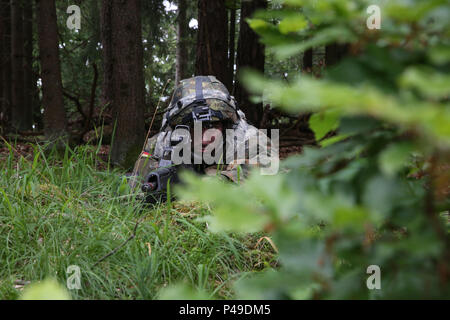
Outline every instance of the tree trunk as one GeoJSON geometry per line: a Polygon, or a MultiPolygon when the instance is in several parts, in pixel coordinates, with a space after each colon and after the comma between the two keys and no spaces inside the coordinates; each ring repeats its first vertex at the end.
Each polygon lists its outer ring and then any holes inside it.
{"type": "Polygon", "coordinates": [[[331,44],[326,46],[325,49],[325,60],[326,66],[331,66],[335,64],[341,60],[348,52],[349,48],[349,44],[343,44],[333,43],[331,44]]]}
{"type": "Polygon", "coordinates": [[[0,125],[5,129],[11,116],[11,44],[11,13],[10,0],[1,0],[0,5],[0,47],[1,61],[0,59],[1,67],[0,80],[1,84],[0,101],[0,125]]]}
{"type": "Polygon", "coordinates": [[[30,130],[32,123],[32,111],[25,105],[24,96],[24,52],[23,29],[23,15],[22,0],[11,0],[11,23],[12,37],[11,41],[12,53],[12,68],[11,72],[12,82],[11,80],[12,90],[11,98],[12,106],[12,126],[17,130],[30,130]]]}
{"type": "Polygon", "coordinates": [[[246,21],[246,19],[251,17],[256,10],[267,8],[267,0],[250,0],[248,1],[242,1],[241,6],[240,29],[238,49],[237,57],[238,77],[236,84],[235,96],[240,107],[245,114],[249,122],[257,126],[259,125],[262,118],[263,110],[262,102],[257,104],[250,102],[248,93],[242,86],[239,80],[239,73],[243,68],[248,67],[259,71],[264,72],[264,66],[265,58],[264,45],[260,43],[257,35],[250,27],[246,21]]]}
{"type": "Polygon", "coordinates": [[[303,57],[303,71],[310,73],[312,73],[313,61],[313,50],[311,49],[309,49],[305,51],[303,57]]]}
{"type": "Polygon", "coordinates": [[[176,61],[176,74],[175,81],[177,85],[183,79],[188,78],[187,69],[187,37],[188,25],[187,21],[186,14],[187,7],[186,0],[178,0],[178,8],[177,31],[177,38],[176,61]]]}
{"type": "Polygon", "coordinates": [[[103,81],[101,97],[101,105],[107,105],[111,103],[110,99],[112,99],[113,95],[112,77],[113,71],[112,44],[111,15],[112,1],[102,1],[100,20],[101,26],[100,25],[101,33],[102,45],[103,67],[103,81]]]}
{"type": "Polygon", "coordinates": [[[231,93],[233,91],[232,87],[234,86],[234,75],[235,53],[235,44],[236,22],[236,0],[232,0],[232,6],[230,10],[229,29],[229,47],[228,68],[229,76],[231,85],[229,89],[231,93]]]}
{"type": "Polygon", "coordinates": [[[109,22],[111,24],[102,26],[103,44],[103,48],[106,52],[106,57],[112,60],[106,60],[107,66],[105,73],[104,86],[111,86],[103,91],[109,95],[105,98],[111,102],[115,124],[115,134],[111,150],[111,159],[113,164],[121,165],[126,168],[131,167],[139,154],[145,137],[144,126],[144,99],[143,54],[140,8],[140,0],[119,1],[103,0],[102,13],[102,24],[109,22]]]}
{"type": "Polygon", "coordinates": [[[42,102],[44,110],[44,131],[45,135],[48,140],[60,139],[67,140],[67,133],[66,129],[67,125],[66,113],[64,108],[63,97],[60,62],[58,48],[58,36],[55,0],[37,0],[37,14],[38,36],[39,52],[41,68],[42,90],[43,95],[42,102]]]}
{"type": "Polygon", "coordinates": [[[35,77],[32,66],[33,62],[33,8],[32,2],[24,6],[24,22],[23,26],[24,30],[24,68],[23,66],[24,74],[24,104],[26,109],[30,111],[31,115],[31,119],[33,123],[34,104],[34,100],[36,92],[36,86],[35,77]]]}
{"type": "Polygon", "coordinates": [[[225,0],[198,0],[198,22],[197,45],[195,72],[196,75],[214,75],[219,80],[230,90],[231,84],[228,69],[228,58],[227,15],[225,4],[225,0]]]}
{"type": "Polygon", "coordinates": [[[4,57],[4,43],[5,45],[4,36],[5,32],[4,17],[4,11],[6,8],[4,7],[4,3],[2,0],[0,3],[0,134],[2,134],[3,126],[3,117],[4,113],[3,111],[4,107],[3,76],[4,71],[3,73],[4,63],[3,61],[4,57]]]}

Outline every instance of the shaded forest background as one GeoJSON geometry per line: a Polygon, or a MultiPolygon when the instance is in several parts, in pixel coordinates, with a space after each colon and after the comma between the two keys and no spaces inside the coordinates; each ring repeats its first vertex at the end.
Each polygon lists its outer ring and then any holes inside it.
{"type": "Polygon", "coordinates": [[[268,76],[288,81],[303,73],[312,73],[319,78],[325,65],[335,63],[346,49],[336,44],[314,48],[282,62],[266,49],[246,21],[259,9],[280,8],[280,4],[268,0],[241,1],[237,0],[217,1],[162,1],[158,0],[142,1],[58,1],[40,0],[36,1],[2,0],[0,28],[1,56],[0,118],[2,135],[29,141],[50,141],[63,138],[73,144],[97,142],[100,130],[104,137],[103,143],[112,144],[111,162],[129,167],[138,153],[155,111],[156,121],[152,128],[152,134],[158,130],[161,117],[169,101],[173,86],[182,79],[197,75],[214,75],[227,86],[252,124],[264,128],[284,128],[281,137],[283,146],[294,152],[299,145],[314,143],[314,137],[307,128],[308,112],[295,116],[273,110],[268,102],[253,102],[240,82],[240,71],[248,67],[264,72],[268,76]],[[73,13],[67,10],[73,3],[81,8],[80,29],[70,29],[67,25],[73,13]],[[110,139],[114,130],[114,140],[110,139]]]}
{"type": "MultiPolygon", "coordinates": [[[[0,244],[0,296],[16,300],[24,287],[50,277],[60,284],[66,283],[68,266],[77,265],[82,269],[82,289],[69,292],[74,299],[189,299],[193,298],[288,299],[447,299],[450,295],[450,48],[450,8],[447,0],[380,0],[381,29],[369,28],[371,0],[137,1],[33,1],[1,0],[1,55],[0,244]],[[279,175],[250,174],[245,183],[233,184],[187,175],[182,177],[184,183],[173,190],[178,200],[150,208],[137,201],[123,174],[134,162],[155,114],[156,119],[151,131],[155,134],[173,88],[180,79],[200,74],[213,74],[226,84],[253,125],[264,128],[280,128],[281,149],[287,153],[302,152],[281,161],[279,175]],[[74,3],[81,7],[81,27],[78,31],[67,28],[67,8],[74,3]],[[381,276],[378,286],[369,271],[378,266],[381,276]],[[111,168],[110,163],[123,165],[111,168]]],[[[45,286],[40,291],[46,296],[50,290],[45,286]]]]}

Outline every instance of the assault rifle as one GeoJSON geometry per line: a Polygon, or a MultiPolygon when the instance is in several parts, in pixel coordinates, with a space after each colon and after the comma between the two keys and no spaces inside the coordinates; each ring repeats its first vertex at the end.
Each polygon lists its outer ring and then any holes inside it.
{"type": "MultiPolygon", "coordinates": [[[[147,175],[141,188],[145,195],[145,202],[152,204],[161,203],[167,201],[168,186],[176,184],[180,182],[179,175],[178,177],[179,170],[185,167],[184,165],[175,165],[171,159],[172,155],[173,147],[183,141],[183,136],[172,137],[173,131],[170,138],[170,146],[165,149],[163,156],[159,163],[158,168],[147,175]]],[[[174,129],[186,129],[189,133],[189,127],[184,125],[179,125],[174,129]]]]}
{"type": "Polygon", "coordinates": [[[145,195],[145,200],[147,203],[154,204],[167,201],[167,189],[168,185],[172,185],[179,182],[178,174],[177,170],[177,166],[173,166],[169,167],[165,167],[159,168],[149,174],[146,179],[141,188],[145,195]]]}

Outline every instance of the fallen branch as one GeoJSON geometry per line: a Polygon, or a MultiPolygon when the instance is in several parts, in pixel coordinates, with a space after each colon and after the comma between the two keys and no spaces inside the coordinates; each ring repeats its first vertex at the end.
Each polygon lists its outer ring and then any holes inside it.
{"type": "Polygon", "coordinates": [[[132,234],[122,243],[114,249],[94,263],[93,267],[94,267],[98,264],[114,254],[118,251],[124,246],[131,240],[135,238],[137,229],[139,224],[147,217],[145,216],[144,216],[137,221],[134,227],[132,234]]]}

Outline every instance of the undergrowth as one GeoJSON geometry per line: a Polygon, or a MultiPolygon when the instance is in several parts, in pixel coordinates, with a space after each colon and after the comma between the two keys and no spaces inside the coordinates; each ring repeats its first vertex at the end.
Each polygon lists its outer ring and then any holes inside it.
{"type": "Polygon", "coordinates": [[[174,201],[157,207],[146,207],[128,192],[124,171],[113,169],[97,156],[100,146],[79,146],[72,150],[68,146],[62,154],[55,151],[45,151],[43,146],[30,144],[25,147],[32,151],[25,155],[18,144],[4,143],[0,166],[0,299],[17,299],[26,285],[48,278],[54,278],[65,287],[68,276],[67,269],[70,265],[79,266],[81,273],[81,290],[69,290],[73,299],[157,299],[162,288],[175,284],[183,283],[206,293],[208,297],[230,299],[234,297],[232,285],[250,272],[264,269],[276,262],[268,241],[258,241],[262,234],[242,235],[210,232],[207,223],[197,219],[210,213],[208,207],[199,203],[174,201]],[[119,246],[131,235],[138,221],[136,236],[111,256],[94,265],[103,257],[119,246]]]}

